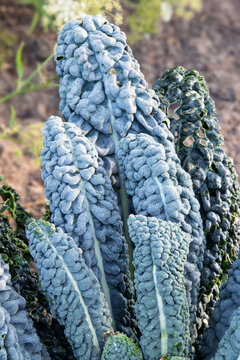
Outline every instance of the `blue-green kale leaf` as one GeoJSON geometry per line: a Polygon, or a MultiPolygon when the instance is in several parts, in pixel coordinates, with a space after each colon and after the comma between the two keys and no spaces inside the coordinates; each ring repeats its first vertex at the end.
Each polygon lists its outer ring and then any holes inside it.
{"type": "Polygon", "coordinates": [[[187,256],[191,239],[189,235],[181,230],[179,225],[171,222],[141,215],[130,215],[128,220],[130,236],[135,245],[133,262],[135,270],[134,274],[135,278],[136,296],[136,309],[138,321],[138,325],[141,333],[140,342],[145,360],[158,360],[162,357],[168,354],[176,356],[188,356],[190,347],[190,321],[187,297],[186,294],[184,274],[184,265],[187,260],[187,256]]]}
{"type": "Polygon", "coordinates": [[[122,223],[115,194],[112,188],[111,181],[105,170],[96,150],[93,144],[86,138],[75,124],[65,123],[58,117],[50,117],[44,128],[44,149],[42,153],[42,163],[43,167],[42,176],[45,186],[45,194],[49,201],[52,222],[57,226],[61,227],[65,233],[72,237],[75,242],[83,251],[83,256],[87,266],[93,270],[99,281],[108,303],[114,320],[114,328],[132,335],[136,325],[133,304],[133,285],[130,278],[128,248],[122,229],[122,223]]]}
{"type": "Polygon", "coordinates": [[[17,293],[12,286],[11,281],[11,277],[9,273],[9,266],[3,261],[0,255],[0,358],[4,360],[51,360],[44,346],[40,342],[32,321],[28,316],[27,312],[25,309],[26,302],[24,298],[17,293]]]}
{"type": "Polygon", "coordinates": [[[99,283],[92,270],[88,268],[82,256],[82,250],[75,243],[72,238],[65,234],[61,228],[56,229],[54,225],[42,220],[36,220],[32,219],[27,226],[26,233],[29,240],[30,251],[35,261],[39,274],[39,279],[43,288],[46,292],[48,296],[51,312],[65,328],[65,334],[72,347],[75,357],[80,360],[98,360],[103,346],[103,332],[113,330],[111,325],[112,321],[111,315],[99,283]]]}

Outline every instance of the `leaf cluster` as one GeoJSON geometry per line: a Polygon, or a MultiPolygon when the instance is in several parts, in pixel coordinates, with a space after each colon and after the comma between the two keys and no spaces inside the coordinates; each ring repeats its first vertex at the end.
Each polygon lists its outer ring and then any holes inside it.
{"type": "Polygon", "coordinates": [[[51,315],[48,303],[45,297],[45,293],[41,289],[37,274],[34,270],[33,260],[30,254],[26,237],[25,232],[26,223],[30,216],[19,203],[19,194],[10,186],[6,184],[0,187],[0,197],[2,200],[0,203],[0,254],[4,262],[9,263],[9,271],[11,275],[12,283],[16,291],[26,299],[26,308],[42,341],[48,348],[48,350],[54,359],[59,360],[67,359],[74,360],[71,349],[65,338],[62,327],[59,324],[51,315]],[[15,231],[10,225],[9,221],[12,217],[15,223],[15,231]]]}

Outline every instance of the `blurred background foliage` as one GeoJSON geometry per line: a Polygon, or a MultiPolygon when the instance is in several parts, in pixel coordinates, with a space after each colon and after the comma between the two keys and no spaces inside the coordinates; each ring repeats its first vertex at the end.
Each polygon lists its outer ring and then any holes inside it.
{"type": "Polygon", "coordinates": [[[25,127],[22,126],[20,120],[16,118],[15,110],[11,105],[11,116],[9,120],[9,124],[7,126],[3,124],[0,125],[0,141],[5,139],[6,140],[10,140],[14,142],[14,147],[13,145],[12,151],[13,155],[17,158],[21,158],[24,153],[28,153],[32,155],[37,166],[40,167],[41,163],[40,159],[40,155],[43,148],[43,137],[42,135],[43,123],[38,122],[36,123],[30,124],[25,127]]]}
{"type": "Polygon", "coordinates": [[[0,32],[0,70],[4,70],[7,66],[8,62],[8,60],[11,56],[13,53],[13,46],[16,44],[17,40],[17,35],[16,35],[5,29],[4,31],[0,32]]]}
{"type": "MultiPolygon", "coordinates": [[[[110,20],[119,25],[123,25],[128,34],[128,41],[130,44],[141,39],[146,34],[152,34],[157,32],[159,21],[169,21],[173,15],[179,16],[186,19],[191,19],[195,13],[200,11],[202,7],[202,0],[94,0],[18,0],[17,6],[30,6],[34,10],[32,18],[29,24],[28,37],[33,34],[37,26],[40,26],[45,33],[51,31],[57,33],[66,21],[75,18],[81,18],[83,14],[89,14],[94,15],[99,13],[105,16],[110,20]]],[[[16,76],[15,89],[5,94],[0,99],[0,104],[24,93],[43,90],[56,87],[58,86],[55,73],[51,78],[46,78],[44,70],[54,56],[54,53],[50,54],[48,58],[38,64],[34,70],[26,76],[22,53],[24,49],[24,42],[18,44],[18,36],[7,29],[0,32],[0,70],[6,69],[10,58],[14,55],[15,59],[15,70],[16,76]]],[[[11,140],[16,144],[12,149],[14,155],[19,157],[25,152],[32,154],[37,164],[40,166],[40,155],[42,147],[42,139],[41,132],[43,125],[42,123],[36,123],[25,126],[17,118],[18,109],[10,105],[10,118],[7,124],[1,124],[0,129],[0,140],[6,139],[11,140]]]]}
{"type": "Polygon", "coordinates": [[[126,15],[126,24],[129,25],[129,36],[133,35],[137,38],[146,33],[153,33],[157,31],[157,26],[158,20],[169,21],[174,13],[179,16],[189,19],[193,16],[195,12],[200,11],[202,7],[202,0],[115,0],[20,0],[19,4],[27,4],[33,6],[35,11],[30,28],[31,33],[40,20],[45,31],[50,27],[54,29],[62,27],[65,22],[74,18],[79,18],[84,14],[88,14],[92,15],[99,14],[109,17],[118,25],[121,25],[123,21],[123,13],[124,5],[126,5],[132,10],[130,15],[126,15]]]}
{"type": "Polygon", "coordinates": [[[135,2],[128,0],[126,0],[128,5],[132,9],[132,13],[126,18],[126,22],[129,27],[129,33],[128,37],[131,43],[135,41],[140,39],[145,34],[151,34],[156,33],[158,29],[157,26],[159,20],[165,21],[169,21],[172,17],[174,13],[178,16],[182,17],[189,20],[193,17],[195,13],[201,11],[202,7],[202,0],[140,0],[135,2]]]}

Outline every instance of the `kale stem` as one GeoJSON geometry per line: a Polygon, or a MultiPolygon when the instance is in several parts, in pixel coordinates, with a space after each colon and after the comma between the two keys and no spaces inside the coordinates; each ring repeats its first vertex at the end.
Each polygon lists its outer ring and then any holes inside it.
{"type": "Polygon", "coordinates": [[[134,275],[133,258],[133,245],[129,234],[128,225],[127,221],[129,216],[128,198],[127,196],[126,189],[120,175],[120,171],[119,170],[120,184],[120,194],[122,210],[123,218],[123,222],[124,232],[126,240],[128,247],[129,261],[129,265],[130,275],[132,280],[134,279],[134,275]]]}

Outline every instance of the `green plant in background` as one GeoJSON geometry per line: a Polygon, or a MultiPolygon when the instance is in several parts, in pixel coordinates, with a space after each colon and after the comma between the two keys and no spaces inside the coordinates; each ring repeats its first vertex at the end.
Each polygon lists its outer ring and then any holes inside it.
{"type": "MultiPolygon", "coordinates": [[[[7,125],[1,124],[0,129],[0,139],[6,139],[14,141],[17,146],[13,150],[15,156],[21,157],[24,151],[30,152],[33,156],[38,166],[40,166],[40,155],[42,148],[42,130],[43,124],[39,123],[31,124],[25,127],[21,125],[16,113],[16,109],[10,104],[10,117],[7,125]]],[[[50,88],[58,87],[59,85],[54,82],[57,76],[56,74],[49,79],[46,79],[43,71],[46,66],[54,56],[54,53],[50,55],[47,59],[36,67],[28,76],[24,78],[24,65],[22,55],[24,45],[23,41],[19,46],[15,58],[15,64],[17,76],[15,89],[11,92],[0,98],[0,104],[15,97],[15,96],[29,92],[50,88]]]]}
{"type": "Polygon", "coordinates": [[[0,125],[0,140],[6,139],[13,141],[16,145],[16,147],[12,149],[15,156],[21,157],[25,151],[29,153],[33,156],[35,161],[38,166],[40,166],[40,155],[43,147],[42,140],[42,133],[43,123],[30,124],[25,127],[22,126],[20,122],[16,117],[16,112],[13,106],[10,106],[11,113],[8,125],[0,125]]]}
{"type": "Polygon", "coordinates": [[[43,143],[42,134],[43,123],[37,123],[35,124],[31,124],[26,127],[20,134],[20,138],[24,147],[32,154],[35,160],[37,165],[40,166],[40,155],[43,147],[43,143]]]}
{"type": "Polygon", "coordinates": [[[169,3],[175,8],[176,14],[177,15],[183,17],[188,20],[189,20],[193,17],[196,12],[200,12],[202,8],[202,0],[180,0],[182,1],[174,0],[169,0],[169,3]]]}
{"type": "Polygon", "coordinates": [[[12,56],[13,52],[13,47],[16,43],[17,39],[17,36],[9,31],[9,30],[6,29],[0,32],[0,70],[4,70],[5,67],[10,57],[12,56]]]}
{"type": "Polygon", "coordinates": [[[24,45],[23,41],[18,48],[15,58],[16,71],[17,75],[16,84],[16,88],[11,92],[0,98],[0,104],[18,95],[33,91],[45,89],[49,88],[58,87],[59,84],[53,83],[57,76],[56,74],[49,79],[46,78],[43,72],[43,68],[47,65],[54,56],[54,53],[49,56],[46,60],[39,64],[37,66],[28,76],[24,78],[24,65],[22,57],[22,53],[24,45]],[[36,83],[37,78],[38,78],[38,82],[36,83]]]}
{"type": "Polygon", "coordinates": [[[29,27],[29,33],[31,34],[34,30],[40,21],[41,23],[42,21],[43,28],[45,32],[49,30],[49,26],[50,27],[54,30],[54,26],[53,21],[51,17],[47,12],[44,7],[45,3],[45,0],[20,0],[18,4],[23,5],[31,5],[34,9],[35,11],[33,16],[32,21],[29,27]]]}
{"type": "Polygon", "coordinates": [[[65,22],[72,19],[79,18],[86,13],[94,15],[99,14],[110,17],[119,26],[123,21],[123,12],[122,5],[126,4],[132,13],[126,17],[126,23],[129,27],[128,40],[130,43],[141,39],[144,34],[152,34],[157,32],[157,23],[160,18],[164,21],[169,21],[174,13],[178,16],[189,20],[193,17],[195,13],[201,11],[202,7],[202,0],[137,0],[139,1],[125,0],[68,0],[64,1],[60,0],[20,0],[20,4],[31,5],[34,7],[35,11],[29,30],[31,34],[40,20],[45,32],[51,27],[52,29],[61,28],[65,22]]]}
{"type": "Polygon", "coordinates": [[[48,32],[49,28],[56,29],[56,27],[60,27],[68,20],[75,18],[76,14],[80,16],[85,13],[97,14],[98,13],[109,16],[118,24],[122,24],[122,8],[119,0],[97,0],[99,1],[91,0],[68,0],[64,1],[58,0],[20,0],[19,3],[21,5],[31,5],[35,10],[32,21],[29,28],[29,32],[32,33],[40,21],[42,25],[44,30],[48,32]]]}
{"type": "Polygon", "coordinates": [[[128,16],[126,21],[129,26],[130,30],[130,34],[128,36],[128,41],[133,42],[140,39],[145,34],[153,34],[157,32],[157,28],[159,17],[164,21],[169,21],[171,18],[173,13],[188,20],[192,18],[196,12],[201,11],[202,5],[202,0],[141,0],[134,2],[126,0],[127,5],[133,10],[132,14],[128,16]]]}
{"type": "MultiPolygon", "coordinates": [[[[45,31],[51,28],[61,27],[66,21],[76,16],[77,13],[79,18],[86,13],[94,14],[98,13],[109,16],[118,24],[122,23],[122,9],[119,0],[98,0],[97,2],[94,0],[67,0],[63,2],[60,0],[20,0],[19,5],[32,5],[35,10],[32,21],[29,28],[29,32],[32,33],[41,18],[42,24],[45,31]]],[[[36,67],[28,76],[24,78],[24,65],[22,57],[24,42],[19,45],[15,58],[15,63],[17,76],[16,83],[16,88],[11,92],[0,98],[0,104],[9,100],[18,95],[38,90],[57,87],[60,86],[54,82],[58,74],[54,74],[50,79],[46,79],[43,71],[55,55],[54,52],[44,61],[36,66],[36,67]]],[[[0,70],[6,60],[13,52],[12,47],[18,39],[8,31],[3,31],[0,35],[0,48],[0,70]]]]}
{"type": "MultiPolygon", "coordinates": [[[[64,1],[58,0],[45,0],[45,3],[43,7],[46,13],[53,18],[53,22],[56,27],[62,27],[65,22],[72,19],[81,17],[82,15],[86,13],[94,15],[99,14],[110,16],[114,20],[116,24],[122,24],[122,7],[119,0],[68,0],[64,1]]],[[[47,24],[49,17],[44,16],[42,20],[44,26],[47,24]]]]}

